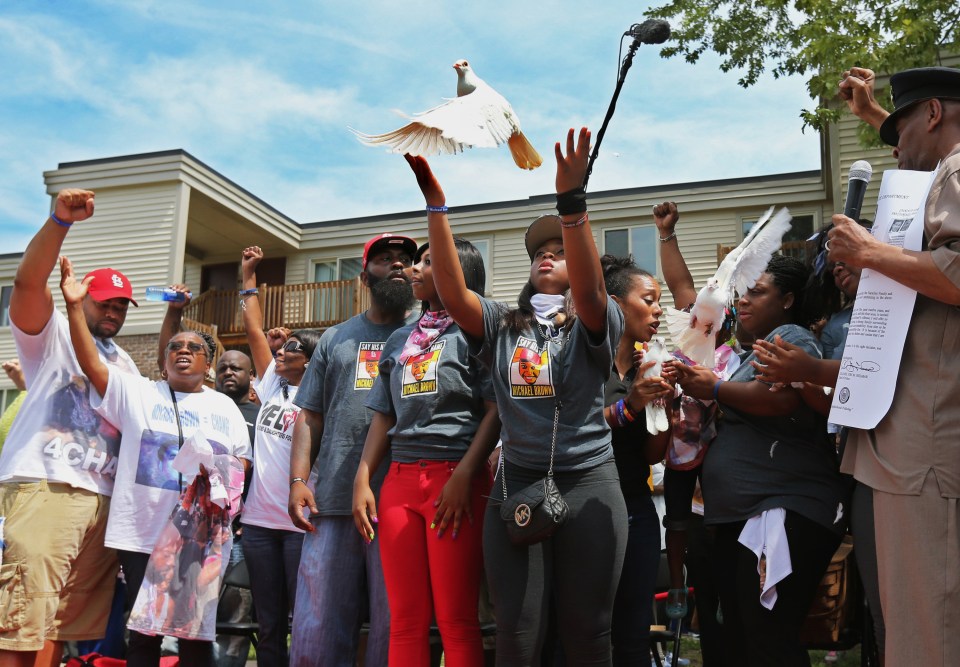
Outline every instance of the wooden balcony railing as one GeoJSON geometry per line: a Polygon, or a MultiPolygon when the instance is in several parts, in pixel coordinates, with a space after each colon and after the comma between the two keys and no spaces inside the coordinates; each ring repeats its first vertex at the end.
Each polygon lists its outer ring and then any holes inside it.
{"type": "MultiPolygon", "coordinates": [[[[293,329],[306,328],[325,328],[339,323],[365,310],[369,304],[369,291],[363,288],[359,278],[349,280],[285,285],[259,285],[259,296],[263,317],[264,330],[282,326],[293,329]]],[[[237,290],[208,290],[194,299],[184,310],[184,317],[202,323],[215,326],[221,339],[245,334],[237,290]]]]}

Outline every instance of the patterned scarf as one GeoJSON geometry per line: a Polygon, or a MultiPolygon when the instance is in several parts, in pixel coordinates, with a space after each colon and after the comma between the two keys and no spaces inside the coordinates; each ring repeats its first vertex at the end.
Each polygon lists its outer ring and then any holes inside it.
{"type": "Polygon", "coordinates": [[[428,311],[423,314],[409,335],[399,358],[400,365],[404,364],[409,357],[424,352],[454,321],[445,310],[439,311],[428,311]]]}

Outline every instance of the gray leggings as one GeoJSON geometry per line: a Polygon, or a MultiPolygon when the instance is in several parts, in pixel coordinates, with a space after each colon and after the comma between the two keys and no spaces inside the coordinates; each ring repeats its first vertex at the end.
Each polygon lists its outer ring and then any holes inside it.
{"type": "MultiPolygon", "coordinates": [[[[513,547],[499,514],[502,489],[498,474],[486,511],[483,541],[485,566],[492,597],[497,626],[496,664],[501,667],[538,665],[547,627],[551,600],[555,605],[558,630],[568,667],[612,664],[610,636],[612,610],[625,552],[628,526],[626,508],[613,458],[587,471],[555,472],[555,480],[570,510],[566,523],[548,540],[529,547],[513,547]]],[[[545,473],[508,465],[505,470],[510,494],[543,477],[545,473]]]]}

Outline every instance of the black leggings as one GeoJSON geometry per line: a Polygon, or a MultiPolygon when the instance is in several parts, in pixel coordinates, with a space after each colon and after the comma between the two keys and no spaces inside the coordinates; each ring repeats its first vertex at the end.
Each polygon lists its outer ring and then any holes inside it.
{"type": "Polygon", "coordinates": [[[730,523],[715,525],[714,562],[716,583],[719,588],[727,657],[726,664],[744,664],[750,667],[810,667],[807,650],[800,644],[800,632],[823,575],[841,541],[841,536],[789,509],[786,513],[785,525],[793,572],[777,584],[777,599],[772,611],[762,607],[759,600],[760,586],[756,555],[737,541],[745,522],[730,523]],[[746,661],[743,660],[742,648],[746,648],[746,661]]]}
{"type": "MultiPolygon", "coordinates": [[[[611,665],[611,624],[612,610],[627,543],[627,514],[614,461],[610,460],[586,471],[555,472],[555,481],[570,509],[566,523],[548,540],[529,547],[512,546],[500,515],[501,482],[498,475],[491,494],[495,500],[488,504],[484,521],[484,560],[495,611],[497,627],[496,664],[500,667],[525,667],[538,664],[547,626],[551,597],[555,603],[558,630],[567,666],[611,665]]],[[[544,473],[506,464],[508,493],[515,492],[543,477],[544,473]]]]}
{"type": "MultiPolygon", "coordinates": [[[[158,667],[161,654],[162,636],[151,636],[130,630],[126,654],[128,667],[158,667]]],[[[118,555],[123,572],[126,585],[126,604],[128,612],[133,608],[145,574],[150,555],[142,553],[118,550],[118,555]]],[[[178,652],[181,664],[185,667],[213,667],[213,642],[206,641],[178,639],[178,652]]]]}

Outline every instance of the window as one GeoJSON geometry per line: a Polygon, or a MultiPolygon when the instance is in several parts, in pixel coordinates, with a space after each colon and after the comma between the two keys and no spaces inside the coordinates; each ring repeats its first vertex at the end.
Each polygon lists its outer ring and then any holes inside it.
{"type": "Polygon", "coordinates": [[[0,414],[7,409],[10,405],[17,397],[21,393],[19,389],[8,389],[4,390],[0,390],[0,414]]]}
{"type": "Polygon", "coordinates": [[[340,258],[336,260],[322,261],[314,264],[314,282],[325,282],[337,280],[347,280],[355,278],[361,273],[362,267],[362,257],[353,257],[351,258],[340,258]]]}
{"type": "Polygon", "coordinates": [[[484,287],[485,296],[489,295],[493,269],[491,262],[490,251],[490,243],[489,239],[467,239],[475,246],[480,253],[483,261],[486,275],[486,283],[484,287]]]}
{"type": "Polygon", "coordinates": [[[604,253],[620,256],[632,255],[636,264],[641,268],[655,275],[658,273],[658,248],[657,244],[658,234],[656,227],[652,225],[646,225],[621,229],[604,230],[604,253]]]}
{"type": "Polygon", "coordinates": [[[10,300],[14,286],[3,286],[0,290],[0,326],[10,326],[9,313],[10,300]]]}

